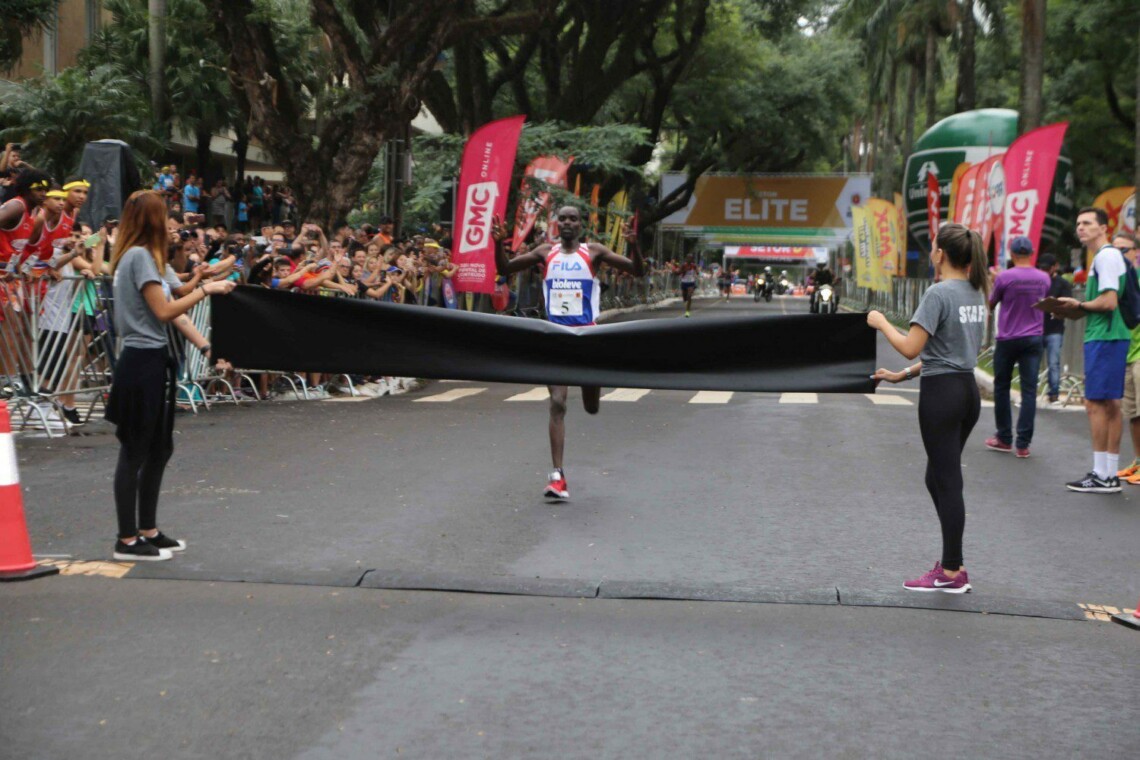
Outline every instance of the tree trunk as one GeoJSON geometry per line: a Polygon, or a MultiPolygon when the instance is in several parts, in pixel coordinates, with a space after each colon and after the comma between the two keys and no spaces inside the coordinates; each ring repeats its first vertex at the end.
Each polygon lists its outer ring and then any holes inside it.
{"type": "Polygon", "coordinates": [[[249,146],[249,135],[243,125],[235,129],[235,139],[233,145],[233,149],[236,162],[236,186],[240,187],[244,184],[248,150],[249,146]]]}
{"type": "Polygon", "coordinates": [[[904,132],[903,159],[908,158],[913,149],[914,131],[917,102],[918,72],[916,67],[912,66],[910,68],[907,89],[907,99],[904,126],[904,132]]]}
{"type": "MultiPolygon", "coordinates": [[[[1137,72],[1136,77],[1136,112],[1135,155],[1134,178],[1134,187],[1140,189],[1140,56],[1138,56],[1137,72]]],[[[1137,50],[1140,51],[1140,35],[1138,35],[1137,50]]]]}
{"type": "Polygon", "coordinates": [[[870,139],[869,154],[866,171],[874,173],[876,170],[876,162],[878,154],[878,146],[880,139],[880,132],[882,112],[882,106],[880,102],[876,102],[873,108],[870,133],[869,134],[870,139]]]}
{"type": "Polygon", "coordinates": [[[956,112],[973,110],[976,105],[976,86],[975,75],[976,53],[976,21],[974,15],[974,0],[962,0],[961,17],[961,40],[958,58],[958,75],[956,91],[956,112]]]}
{"type": "Polygon", "coordinates": [[[1024,133],[1041,126],[1043,119],[1043,77],[1046,9],[1046,0],[1021,0],[1023,24],[1021,46],[1021,75],[1019,105],[1020,115],[1019,132],[1024,133]]]}
{"type": "Polygon", "coordinates": [[[212,131],[206,129],[200,129],[195,132],[196,144],[196,166],[198,174],[202,179],[204,187],[211,188],[215,179],[214,174],[210,168],[212,131]]]}
{"type": "Polygon", "coordinates": [[[886,109],[887,113],[885,130],[883,136],[881,151],[880,164],[877,174],[879,181],[879,197],[890,199],[894,186],[894,153],[896,134],[896,113],[898,62],[892,59],[889,70],[886,109]]]}
{"type": "Polygon", "coordinates": [[[936,114],[936,88],[935,77],[937,62],[937,39],[935,26],[932,22],[927,28],[925,59],[925,97],[926,119],[925,129],[929,129],[935,122],[936,114]]]}
{"type": "Polygon", "coordinates": [[[165,95],[165,79],[164,74],[166,43],[166,0],[148,0],[148,12],[149,30],[148,34],[149,60],[149,83],[153,118],[158,125],[165,125],[164,103],[165,95]]]}

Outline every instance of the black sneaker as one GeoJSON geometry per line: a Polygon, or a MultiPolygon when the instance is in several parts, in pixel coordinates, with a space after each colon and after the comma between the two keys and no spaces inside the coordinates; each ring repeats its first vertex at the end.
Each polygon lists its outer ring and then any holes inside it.
{"type": "Polygon", "coordinates": [[[85,424],[78,411],[75,407],[70,409],[64,408],[61,416],[73,427],[81,426],[85,424]]]}
{"type": "Polygon", "coordinates": [[[187,545],[185,541],[170,538],[160,531],[154,537],[143,537],[148,543],[160,549],[165,549],[175,553],[184,550],[187,545]]]}
{"type": "Polygon", "coordinates": [[[1111,476],[1106,479],[1102,479],[1093,472],[1090,472],[1082,479],[1065,484],[1067,488],[1072,491],[1082,493],[1119,493],[1122,489],[1119,478],[1115,475],[1111,476]]]}
{"type": "Polygon", "coordinates": [[[173,559],[173,554],[169,550],[159,548],[151,544],[144,538],[140,536],[133,544],[126,544],[119,540],[115,542],[113,554],[113,558],[117,560],[138,561],[159,561],[173,559]]]}

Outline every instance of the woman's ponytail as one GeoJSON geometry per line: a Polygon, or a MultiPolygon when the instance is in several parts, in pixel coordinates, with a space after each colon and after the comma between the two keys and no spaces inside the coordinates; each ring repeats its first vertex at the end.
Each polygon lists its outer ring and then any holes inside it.
{"type": "Polygon", "coordinates": [[[988,295],[989,287],[988,262],[982,238],[978,233],[958,223],[951,223],[941,226],[935,240],[937,247],[943,250],[952,266],[958,270],[968,269],[968,282],[976,289],[988,295]]]}

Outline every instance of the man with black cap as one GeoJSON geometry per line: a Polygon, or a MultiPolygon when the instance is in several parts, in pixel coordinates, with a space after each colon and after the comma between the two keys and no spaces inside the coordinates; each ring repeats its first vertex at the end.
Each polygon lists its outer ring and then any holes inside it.
{"type": "Polygon", "coordinates": [[[985,442],[986,448],[1001,452],[1011,452],[1016,442],[1016,457],[1027,459],[1034,428],[1038,375],[1043,345],[1044,313],[1032,307],[1047,295],[1050,287],[1050,277],[1033,266],[1033,246],[1028,237],[1018,236],[1009,245],[1013,266],[996,276],[990,299],[990,308],[1001,305],[994,354],[994,406],[996,433],[985,442]],[[1018,419],[1015,443],[1011,425],[1010,386],[1015,365],[1020,373],[1021,407],[1018,419]]]}

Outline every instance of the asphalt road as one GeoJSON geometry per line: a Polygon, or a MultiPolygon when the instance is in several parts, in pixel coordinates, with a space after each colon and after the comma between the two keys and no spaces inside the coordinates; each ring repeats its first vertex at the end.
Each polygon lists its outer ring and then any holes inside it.
{"type": "MultiPolygon", "coordinates": [[[[689,392],[621,393],[588,418],[572,390],[566,462],[572,501],[551,506],[540,497],[549,465],[546,403],[529,387],[431,382],[416,393],[375,400],[267,404],[179,417],[176,453],[166,480],[159,522],[191,547],[172,562],[123,567],[74,564],[67,571],[125,578],[63,577],[0,587],[0,757],[56,757],[97,756],[167,752],[175,757],[570,756],[913,756],[931,747],[986,757],[1068,757],[1136,747],[1140,732],[1136,699],[1140,637],[1120,626],[1087,621],[1079,604],[1133,607],[1140,593],[1140,489],[1116,497],[1070,495],[1062,484],[1089,469],[1085,415],[1043,409],[1029,460],[985,451],[993,414],[986,408],[965,456],[968,512],[965,554],[975,592],[962,598],[904,594],[899,584],[927,569],[939,554],[938,524],[921,479],[925,462],[916,422],[917,383],[864,397],[745,394],[714,398],[689,392]]],[[[117,450],[110,435],[63,441],[20,440],[20,467],[35,552],[62,561],[107,560],[115,528],[109,483],[117,450]]],[[[693,315],[807,310],[805,301],[781,298],[769,305],[699,302],[693,315]]],[[[617,319],[678,318],[675,308],[617,319]]],[[[883,342],[881,364],[902,366],[883,342]]]]}

